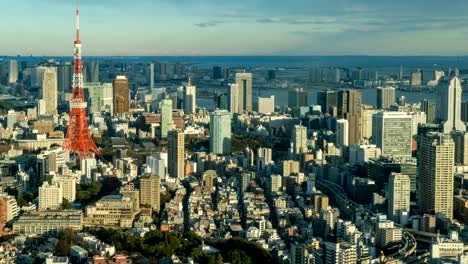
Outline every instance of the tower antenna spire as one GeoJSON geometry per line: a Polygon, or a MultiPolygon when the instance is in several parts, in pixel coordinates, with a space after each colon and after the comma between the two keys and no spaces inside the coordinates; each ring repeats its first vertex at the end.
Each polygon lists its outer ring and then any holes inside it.
{"type": "Polygon", "coordinates": [[[76,40],[79,44],[80,40],[80,21],[79,6],[79,2],[80,1],[76,0],[76,40]]]}

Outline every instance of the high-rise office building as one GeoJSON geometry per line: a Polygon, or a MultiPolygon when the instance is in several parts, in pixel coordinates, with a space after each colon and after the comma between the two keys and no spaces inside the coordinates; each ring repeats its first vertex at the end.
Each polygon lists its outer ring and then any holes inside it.
{"type": "Polygon", "coordinates": [[[293,149],[293,153],[296,155],[301,153],[305,153],[308,151],[307,142],[307,128],[301,125],[295,125],[293,129],[292,134],[291,141],[293,149]]]}
{"type": "Polygon", "coordinates": [[[57,93],[58,93],[57,86],[57,68],[53,67],[46,67],[42,72],[42,81],[41,90],[42,98],[45,102],[46,111],[45,112],[46,115],[56,115],[57,113],[58,98],[57,93]]]}
{"type": "Polygon", "coordinates": [[[40,188],[39,186],[38,205],[38,210],[40,211],[60,209],[60,207],[63,201],[63,196],[62,189],[58,184],[54,184],[50,185],[48,182],[44,182],[42,186],[40,188]]]}
{"type": "Polygon", "coordinates": [[[398,223],[402,223],[400,217],[404,212],[409,213],[410,207],[410,180],[409,176],[404,174],[398,173],[391,173],[390,177],[387,191],[388,207],[388,217],[392,220],[398,223]]]}
{"type": "Polygon", "coordinates": [[[9,70],[8,79],[8,83],[16,83],[18,80],[18,64],[16,60],[10,60],[9,63],[9,70]]]}
{"type": "Polygon", "coordinates": [[[339,118],[343,118],[348,120],[349,126],[349,134],[348,139],[350,145],[360,143],[360,137],[361,123],[360,119],[362,106],[362,96],[360,90],[342,90],[338,92],[337,101],[337,113],[339,118]]]}
{"type": "Polygon", "coordinates": [[[118,114],[127,113],[129,110],[130,105],[129,90],[129,84],[128,79],[124,76],[117,76],[115,80],[113,82],[113,91],[114,105],[113,110],[114,108],[114,114],[118,114]]]}
{"type": "Polygon", "coordinates": [[[288,95],[288,106],[291,108],[301,107],[309,105],[308,104],[308,93],[301,88],[295,88],[297,89],[293,89],[289,90],[288,95]]]}
{"type": "Polygon", "coordinates": [[[393,87],[378,87],[377,90],[377,108],[380,109],[387,109],[391,106],[395,104],[395,88],[393,87]]]}
{"type": "Polygon", "coordinates": [[[167,137],[168,145],[168,173],[170,177],[177,178],[181,180],[185,178],[184,169],[185,147],[185,140],[184,133],[179,130],[170,130],[167,137]]]}
{"type": "Polygon", "coordinates": [[[229,98],[227,94],[216,94],[215,96],[216,102],[216,106],[218,109],[227,110],[229,111],[229,98]]]}
{"type": "Polygon", "coordinates": [[[160,210],[160,177],[154,176],[144,176],[140,178],[140,203],[143,205],[149,205],[155,212],[159,212],[160,210]]]}
{"type": "Polygon", "coordinates": [[[336,91],[328,90],[323,90],[318,92],[317,97],[317,104],[321,106],[321,109],[322,113],[329,113],[333,115],[334,112],[337,107],[337,101],[338,97],[336,91]]]}
{"type": "Polygon", "coordinates": [[[336,141],[336,145],[339,147],[345,147],[349,145],[349,139],[348,141],[349,131],[349,125],[348,120],[344,119],[340,119],[338,120],[337,121],[336,141]]]}
{"type": "Polygon", "coordinates": [[[112,115],[114,106],[113,101],[113,87],[112,83],[85,83],[84,88],[85,98],[88,103],[88,109],[89,113],[97,113],[106,112],[112,115]]]}
{"type": "Polygon", "coordinates": [[[412,118],[411,114],[404,112],[381,112],[373,115],[373,127],[372,140],[375,145],[380,148],[382,152],[382,156],[393,157],[411,157],[412,153],[412,118]]]}
{"type": "Polygon", "coordinates": [[[187,114],[194,114],[196,110],[196,86],[192,85],[191,80],[191,78],[189,78],[189,81],[187,85],[185,86],[184,87],[184,112],[187,114]]]}
{"type": "Polygon", "coordinates": [[[210,152],[217,154],[231,154],[231,115],[228,111],[224,110],[217,110],[212,112],[210,116],[210,152]]]}
{"type": "Polygon", "coordinates": [[[85,82],[93,82],[91,83],[99,82],[99,62],[97,61],[92,61],[91,62],[87,62],[84,66],[85,82]]]}
{"type": "Polygon", "coordinates": [[[296,174],[300,172],[300,165],[299,161],[289,160],[284,160],[282,163],[282,175],[285,176],[289,176],[293,174],[296,174]]]}
{"type": "Polygon", "coordinates": [[[422,83],[423,78],[423,74],[421,70],[419,69],[417,69],[417,70],[411,73],[410,85],[413,86],[420,86],[422,83]]]}
{"type": "Polygon", "coordinates": [[[238,110],[240,113],[247,112],[252,112],[253,108],[252,107],[252,73],[247,73],[243,72],[245,73],[236,73],[236,83],[238,86],[238,110]]]}
{"type": "Polygon", "coordinates": [[[435,101],[424,99],[421,103],[421,111],[425,113],[426,113],[426,122],[429,123],[436,123],[437,121],[437,105],[435,101]]]}
{"type": "Polygon", "coordinates": [[[468,122],[468,101],[464,101],[466,102],[462,102],[461,109],[461,120],[464,122],[468,122]]]}
{"type": "Polygon", "coordinates": [[[453,216],[453,200],[454,170],[454,153],[455,147],[452,138],[448,135],[435,132],[431,132],[421,137],[420,153],[418,169],[419,169],[418,199],[420,212],[425,212],[432,209],[436,214],[441,213],[451,219],[453,216]]]}
{"type": "Polygon", "coordinates": [[[172,130],[172,125],[173,121],[172,119],[173,101],[170,99],[165,99],[161,101],[160,106],[161,112],[160,110],[161,116],[161,123],[160,127],[161,135],[162,139],[167,137],[170,130],[172,130]]]}
{"type": "Polygon", "coordinates": [[[464,131],[452,131],[450,134],[454,142],[455,148],[455,163],[459,165],[468,165],[468,133],[464,131]]]}
{"type": "Polygon", "coordinates": [[[71,64],[72,63],[67,62],[67,63],[60,64],[57,69],[57,81],[58,91],[62,93],[71,93],[72,83],[73,68],[71,64]]]}
{"type": "Polygon", "coordinates": [[[228,105],[230,113],[234,114],[235,113],[239,113],[239,85],[237,84],[229,84],[229,89],[228,87],[229,92],[229,96],[228,105]]]}
{"type": "Polygon", "coordinates": [[[272,95],[269,97],[259,97],[258,100],[258,113],[274,113],[275,103],[275,97],[276,96],[272,95]]]}
{"type": "Polygon", "coordinates": [[[466,127],[461,118],[461,108],[462,88],[461,83],[458,77],[454,77],[450,80],[446,79],[441,80],[437,91],[439,102],[438,101],[437,118],[443,123],[444,133],[448,133],[453,130],[466,131],[466,127]]]}
{"type": "Polygon", "coordinates": [[[151,91],[154,87],[155,75],[154,63],[151,63],[150,66],[149,70],[150,72],[150,80],[149,78],[150,87],[151,91]]]}
{"type": "Polygon", "coordinates": [[[361,142],[365,143],[369,143],[372,136],[372,124],[373,116],[374,114],[379,112],[379,110],[371,108],[363,108],[361,112],[360,118],[361,124],[361,128],[360,134],[361,138],[361,142]]]}

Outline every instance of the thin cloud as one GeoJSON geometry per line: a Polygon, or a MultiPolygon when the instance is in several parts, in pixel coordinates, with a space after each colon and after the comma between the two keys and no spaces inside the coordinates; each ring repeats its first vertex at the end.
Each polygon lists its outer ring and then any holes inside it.
{"type": "Polygon", "coordinates": [[[220,24],[225,23],[222,21],[207,21],[209,22],[205,22],[193,24],[197,27],[202,28],[206,28],[218,26],[220,24]]]}
{"type": "Polygon", "coordinates": [[[274,23],[280,24],[301,25],[315,25],[330,24],[335,23],[338,21],[336,19],[332,18],[314,18],[310,19],[310,18],[305,19],[287,18],[271,17],[267,17],[269,18],[261,18],[256,20],[258,24],[259,23],[270,24],[276,24],[274,23]]]}

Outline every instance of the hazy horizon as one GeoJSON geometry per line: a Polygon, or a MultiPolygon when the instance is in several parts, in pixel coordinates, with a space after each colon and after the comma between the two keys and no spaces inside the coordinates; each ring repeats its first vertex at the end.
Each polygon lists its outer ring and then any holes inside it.
{"type": "MultiPolygon", "coordinates": [[[[162,0],[158,1],[142,0],[131,2],[123,0],[80,0],[83,52],[85,56],[167,56],[335,56],[339,55],[390,56],[459,56],[468,54],[468,18],[468,1],[453,0],[449,5],[441,5],[439,0],[423,0],[382,2],[367,0],[296,0],[290,1],[268,0],[241,0],[234,2],[210,0],[162,0]]],[[[58,56],[72,54],[75,22],[74,13],[75,1],[53,0],[35,1],[17,0],[3,5],[0,14],[4,22],[0,24],[2,39],[1,53],[13,56],[17,55],[58,56]]]]}

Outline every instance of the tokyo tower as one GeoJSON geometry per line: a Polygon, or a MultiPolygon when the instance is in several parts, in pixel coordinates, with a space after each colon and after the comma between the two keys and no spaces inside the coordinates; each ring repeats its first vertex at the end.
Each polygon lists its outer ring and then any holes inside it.
{"type": "Polygon", "coordinates": [[[78,3],[77,1],[76,16],[76,39],[74,42],[74,60],[72,90],[72,98],[70,102],[70,119],[66,137],[63,143],[63,147],[64,149],[77,154],[82,158],[88,158],[90,151],[101,157],[102,156],[91,136],[88,125],[87,117],[86,114],[87,102],[85,101],[83,87],[84,86],[83,75],[82,53],[81,46],[79,24],[79,12],[78,3]]]}

